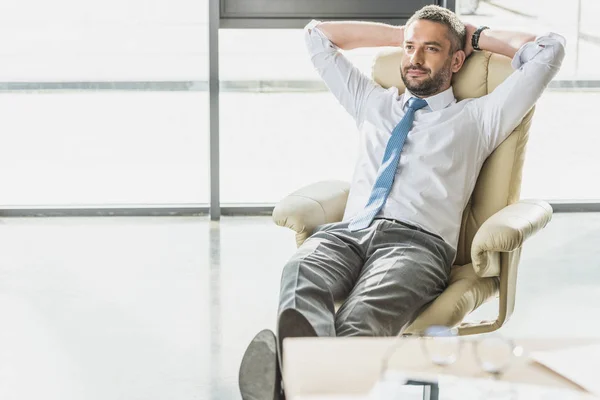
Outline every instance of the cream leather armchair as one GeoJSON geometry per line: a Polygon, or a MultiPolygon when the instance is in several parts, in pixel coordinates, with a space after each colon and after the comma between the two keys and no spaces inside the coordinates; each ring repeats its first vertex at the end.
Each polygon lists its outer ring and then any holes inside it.
{"type": "MultiPolygon", "coordinates": [[[[490,156],[484,164],[469,202],[464,210],[456,258],[448,287],[437,299],[430,304],[404,333],[419,334],[432,325],[457,326],[461,335],[491,332],[501,327],[510,317],[514,309],[518,266],[522,247],[525,240],[543,228],[551,220],[552,210],[547,202],[534,200],[519,200],[525,148],[534,108],[532,109],[510,135],[490,156]],[[500,300],[497,320],[472,322],[465,321],[465,317],[485,302],[496,297],[500,300]]],[[[274,209],[273,218],[278,225],[290,228],[296,232],[296,242],[299,247],[311,234],[318,225],[341,221],[349,191],[349,183],[338,181],[323,181],[302,188],[283,199],[274,209]]],[[[485,52],[478,52],[471,56],[453,80],[454,93],[458,100],[483,96],[490,92],[512,72],[509,58],[485,52]]],[[[373,79],[385,88],[395,86],[404,91],[399,68],[402,49],[395,49],[389,52],[382,53],[376,58],[373,68],[373,79]]]]}

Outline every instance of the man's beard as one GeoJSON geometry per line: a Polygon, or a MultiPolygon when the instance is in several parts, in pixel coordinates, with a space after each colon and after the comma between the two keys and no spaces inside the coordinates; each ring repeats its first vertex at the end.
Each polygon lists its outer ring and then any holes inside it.
{"type": "Polygon", "coordinates": [[[420,82],[410,81],[406,76],[407,71],[411,69],[415,69],[429,73],[432,71],[412,65],[407,68],[401,68],[401,77],[406,87],[411,93],[420,97],[424,97],[433,95],[439,93],[441,88],[451,79],[451,58],[444,65],[436,74],[421,81],[420,82]]]}

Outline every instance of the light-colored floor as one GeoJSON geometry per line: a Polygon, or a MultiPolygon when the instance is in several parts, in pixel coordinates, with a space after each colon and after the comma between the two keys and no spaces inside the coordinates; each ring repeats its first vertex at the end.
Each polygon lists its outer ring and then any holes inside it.
{"type": "MultiPolygon", "coordinates": [[[[240,398],[237,389],[237,370],[245,345],[259,329],[274,327],[280,271],[295,248],[292,232],[276,226],[266,217],[229,217],[212,224],[204,217],[192,218],[107,218],[3,219],[0,227],[0,398],[13,400],[204,399],[227,400],[240,398]]],[[[557,214],[545,230],[528,242],[522,258],[516,312],[502,333],[516,337],[600,337],[599,311],[600,285],[600,214],[557,214]]],[[[490,303],[477,316],[492,316],[494,310],[490,303]]]]}

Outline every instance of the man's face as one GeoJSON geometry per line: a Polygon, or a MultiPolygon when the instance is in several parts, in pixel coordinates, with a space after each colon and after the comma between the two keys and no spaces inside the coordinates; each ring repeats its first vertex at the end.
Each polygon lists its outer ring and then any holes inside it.
{"type": "Polygon", "coordinates": [[[404,34],[404,53],[401,63],[401,75],[406,88],[412,93],[420,97],[432,96],[449,88],[451,83],[452,73],[459,71],[462,61],[458,64],[456,58],[458,52],[451,54],[451,44],[448,34],[448,28],[443,24],[427,20],[417,20],[406,27],[404,34]]]}

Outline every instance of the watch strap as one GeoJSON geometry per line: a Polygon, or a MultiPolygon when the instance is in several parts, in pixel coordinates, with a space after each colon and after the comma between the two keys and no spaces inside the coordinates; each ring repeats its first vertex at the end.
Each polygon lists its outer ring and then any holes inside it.
{"type": "Polygon", "coordinates": [[[471,44],[474,50],[479,51],[481,50],[479,46],[479,41],[481,33],[486,29],[491,29],[487,26],[479,26],[473,34],[471,40],[471,44]]]}

